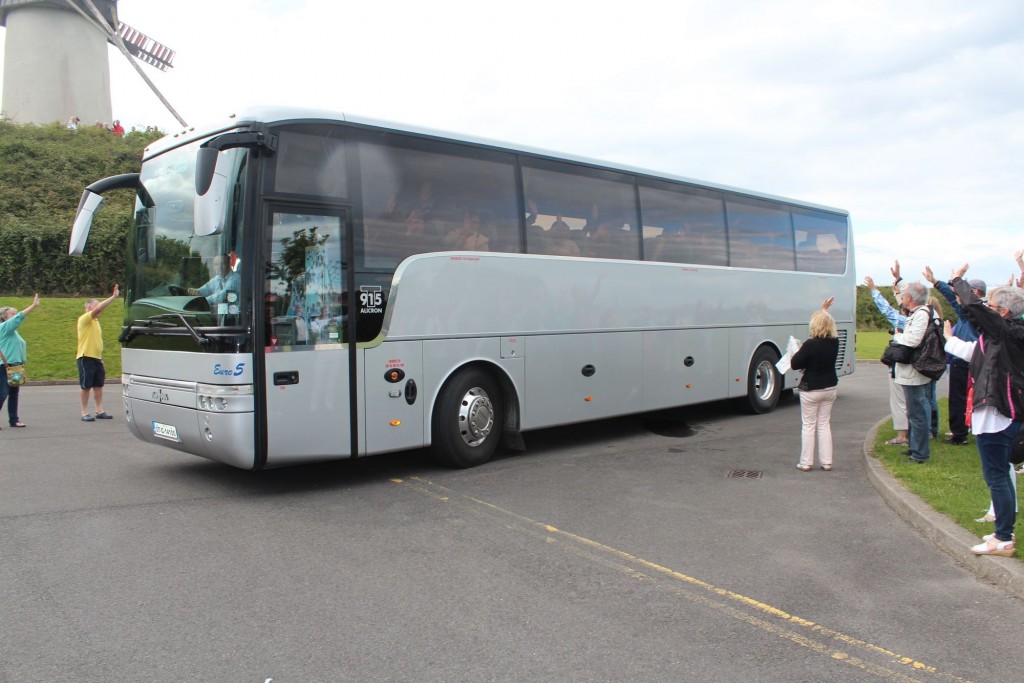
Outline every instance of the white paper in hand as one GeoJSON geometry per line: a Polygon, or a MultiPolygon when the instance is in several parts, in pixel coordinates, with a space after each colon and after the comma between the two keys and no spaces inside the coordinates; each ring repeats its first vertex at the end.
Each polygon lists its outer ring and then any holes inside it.
{"type": "Polygon", "coordinates": [[[776,363],[776,367],[780,373],[784,374],[791,369],[791,359],[794,353],[800,349],[801,342],[792,336],[790,336],[787,343],[786,352],[780,360],[776,363]]]}

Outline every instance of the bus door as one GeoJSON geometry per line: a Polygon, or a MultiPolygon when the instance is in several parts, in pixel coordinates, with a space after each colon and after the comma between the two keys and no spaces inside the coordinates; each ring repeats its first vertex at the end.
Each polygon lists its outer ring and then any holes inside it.
{"type": "Polygon", "coordinates": [[[343,209],[271,205],[267,214],[269,220],[263,299],[264,388],[266,399],[266,465],[271,467],[352,455],[352,399],[350,352],[346,329],[347,324],[351,235],[349,211],[343,209]]]}

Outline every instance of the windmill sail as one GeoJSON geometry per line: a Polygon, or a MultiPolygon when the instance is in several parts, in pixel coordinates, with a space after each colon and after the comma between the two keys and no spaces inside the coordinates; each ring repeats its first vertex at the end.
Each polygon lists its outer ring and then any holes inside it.
{"type": "Polygon", "coordinates": [[[140,60],[164,71],[173,66],[172,62],[175,55],[174,51],[152,39],[141,32],[122,22],[119,22],[117,33],[121,38],[128,51],[134,56],[140,60]]]}

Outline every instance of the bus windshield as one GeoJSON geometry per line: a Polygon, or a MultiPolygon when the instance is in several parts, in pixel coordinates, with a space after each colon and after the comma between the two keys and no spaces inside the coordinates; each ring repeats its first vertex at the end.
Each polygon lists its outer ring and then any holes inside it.
{"type": "Polygon", "coordinates": [[[218,234],[200,237],[193,234],[194,175],[198,142],[174,149],[145,162],[142,168],[135,210],[135,225],[129,236],[128,278],[126,292],[126,327],[148,325],[154,333],[161,329],[186,326],[194,328],[240,328],[246,324],[251,310],[242,303],[247,264],[243,258],[242,202],[247,152],[241,149],[225,151],[232,173],[224,203],[224,228],[218,234]]]}

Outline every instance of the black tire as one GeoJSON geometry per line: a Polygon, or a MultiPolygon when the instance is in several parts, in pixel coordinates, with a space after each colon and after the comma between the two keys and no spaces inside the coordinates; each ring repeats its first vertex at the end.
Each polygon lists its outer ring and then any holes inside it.
{"type": "Polygon", "coordinates": [[[782,388],[783,378],[775,366],[780,357],[775,350],[767,346],[761,346],[755,352],[752,358],[748,369],[747,386],[747,395],[743,403],[744,410],[752,414],[760,414],[772,411],[778,403],[782,388]]]}
{"type": "Polygon", "coordinates": [[[436,460],[445,465],[461,468],[469,468],[488,462],[495,451],[502,435],[504,415],[504,408],[499,386],[490,374],[478,368],[468,368],[458,372],[447,381],[439,393],[434,409],[432,423],[432,451],[436,460]]]}

